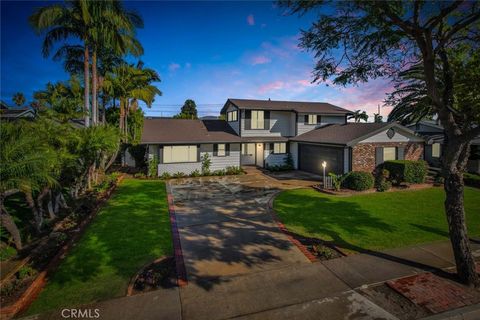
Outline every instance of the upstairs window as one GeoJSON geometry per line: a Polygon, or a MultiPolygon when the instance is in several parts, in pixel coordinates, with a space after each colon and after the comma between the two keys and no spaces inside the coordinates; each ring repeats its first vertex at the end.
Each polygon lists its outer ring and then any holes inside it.
{"type": "Polygon", "coordinates": [[[231,111],[227,112],[227,121],[230,122],[234,122],[238,120],[238,112],[236,111],[231,111]]]}
{"type": "Polygon", "coordinates": [[[274,143],[273,146],[273,153],[276,154],[282,154],[286,153],[286,143],[274,143]]]}
{"type": "Polygon", "coordinates": [[[251,129],[265,129],[264,112],[264,111],[253,110],[252,112],[251,110],[251,129]]]}
{"type": "Polygon", "coordinates": [[[318,118],[316,114],[309,114],[307,117],[307,124],[312,125],[319,123],[317,122],[317,118],[318,118]]]}

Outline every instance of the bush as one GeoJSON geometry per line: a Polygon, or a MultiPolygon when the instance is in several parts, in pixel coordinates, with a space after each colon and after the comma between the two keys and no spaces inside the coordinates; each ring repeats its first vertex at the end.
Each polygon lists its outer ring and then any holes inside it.
{"type": "Polygon", "coordinates": [[[134,177],[140,179],[145,179],[146,177],[147,176],[143,173],[136,173],[135,172],[134,177]]]}
{"type": "Polygon", "coordinates": [[[227,168],[226,166],[225,173],[228,175],[236,175],[244,173],[240,166],[228,166],[227,168]]]}
{"type": "Polygon", "coordinates": [[[201,169],[203,175],[209,175],[210,173],[211,160],[209,155],[210,154],[206,153],[201,157],[202,168],[201,169]]]}
{"type": "Polygon", "coordinates": [[[476,174],[466,173],[464,173],[463,178],[464,176],[464,181],[465,185],[480,188],[480,175],[476,174]]]}
{"type": "Polygon", "coordinates": [[[18,277],[21,281],[22,280],[31,276],[33,276],[37,274],[37,271],[31,267],[29,266],[24,266],[20,268],[18,272],[18,277]]]}
{"type": "Polygon", "coordinates": [[[227,173],[223,170],[216,170],[210,174],[213,174],[211,175],[218,176],[223,176],[227,173]]]}
{"type": "Polygon", "coordinates": [[[3,246],[3,244],[0,248],[0,261],[6,261],[15,256],[16,256],[17,252],[16,249],[10,246],[7,245],[3,246]]]}
{"type": "Polygon", "coordinates": [[[382,192],[389,190],[392,186],[391,182],[387,180],[390,178],[390,174],[388,170],[384,169],[378,169],[376,173],[375,182],[375,187],[377,191],[382,192]]]}
{"type": "Polygon", "coordinates": [[[158,174],[158,169],[159,161],[158,156],[154,155],[152,159],[149,160],[148,165],[148,176],[151,177],[156,177],[158,174]]]}
{"type": "Polygon", "coordinates": [[[197,169],[196,169],[190,173],[190,177],[197,177],[201,176],[201,174],[199,170],[197,169]]]}
{"type": "Polygon", "coordinates": [[[164,173],[160,175],[160,177],[161,179],[166,180],[170,179],[172,177],[170,173],[166,172],[164,172],[164,173]]]}
{"type": "Polygon", "coordinates": [[[182,172],[176,172],[173,174],[173,178],[182,178],[186,176],[186,174],[182,172]]]}
{"type": "Polygon", "coordinates": [[[390,161],[383,162],[383,168],[388,170],[390,173],[390,180],[397,184],[401,184],[402,182],[411,183],[423,183],[425,180],[428,171],[426,162],[422,160],[413,161],[411,160],[394,160],[390,161]]]}
{"type": "Polygon", "coordinates": [[[360,191],[367,190],[373,188],[374,184],[374,178],[372,174],[368,172],[353,171],[353,172],[348,173],[343,182],[343,187],[353,190],[360,191]]]}
{"type": "Polygon", "coordinates": [[[342,184],[345,179],[348,175],[337,175],[334,173],[331,172],[327,175],[332,178],[332,184],[335,191],[340,191],[342,184]]]}

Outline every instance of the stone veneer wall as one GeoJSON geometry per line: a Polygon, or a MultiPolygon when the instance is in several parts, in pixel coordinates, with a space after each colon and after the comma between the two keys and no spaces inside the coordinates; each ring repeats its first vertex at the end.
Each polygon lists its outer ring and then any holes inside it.
{"type": "Polygon", "coordinates": [[[373,172],[375,169],[375,151],[376,147],[404,147],[404,160],[418,160],[423,158],[424,150],[424,144],[416,142],[388,142],[386,143],[360,143],[356,145],[352,148],[352,171],[360,171],[373,172]]]}

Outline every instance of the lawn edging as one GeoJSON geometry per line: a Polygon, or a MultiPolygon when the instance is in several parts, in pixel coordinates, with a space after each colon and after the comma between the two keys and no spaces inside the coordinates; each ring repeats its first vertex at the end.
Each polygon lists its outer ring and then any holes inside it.
{"type": "Polygon", "coordinates": [[[179,287],[187,286],[188,282],[181,244],[178,229],[175,212],[175,208],[173,195],[171,189],[170,183],[166,180],[166,186],[168,206],[169,211],[173,245],[175,261],[177,274],[177,283],[179,287]]]}
{"type": "Polygon", "coordinates": [[[267,203],[267,207],[268,211],[271,215],[276,223],[279,229],[286,235],[290,242],[294,244],[305,256],[311,263],[319,261],[309,250],[289,233],[288,230],[282,222],[274,210],[273,203],[277,195],[283,191],[281,190],[272,194],[267,203]]]}
{"type": "Polygon", "coordinates": [[[48,277],[57,269],[61,262],[84,233],[90,223],[99,211],[112,195],[114,191],[124,178],[124,175],[121,175],[113,186],[102,195],[90,214],[79,225],[78,230],[66,244],[62,246],[58,252],[48,264],[44,270],[38,274],[38,275],[15,303],[6,307],[0,309],[0,315],[2,319],[10,319],[14,317],[18,314],[28,309],[28,308],[38,296],[47,283],[48,281],[48,277]]]}

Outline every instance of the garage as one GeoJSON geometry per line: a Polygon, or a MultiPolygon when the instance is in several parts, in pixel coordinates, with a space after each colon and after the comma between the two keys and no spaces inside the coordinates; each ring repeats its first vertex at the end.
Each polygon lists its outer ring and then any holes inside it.
{"type": "Polygon", "coordinates": [[[323,174],[323,169],[321,165],[323,161],[326,161],[327,165],[326,173],[333,172],[339,174],[343,174],[343,148],[339,147],[332,147],[309,144],[299,144],[299,169],[305,171],[317,174],[323,174]]]}

